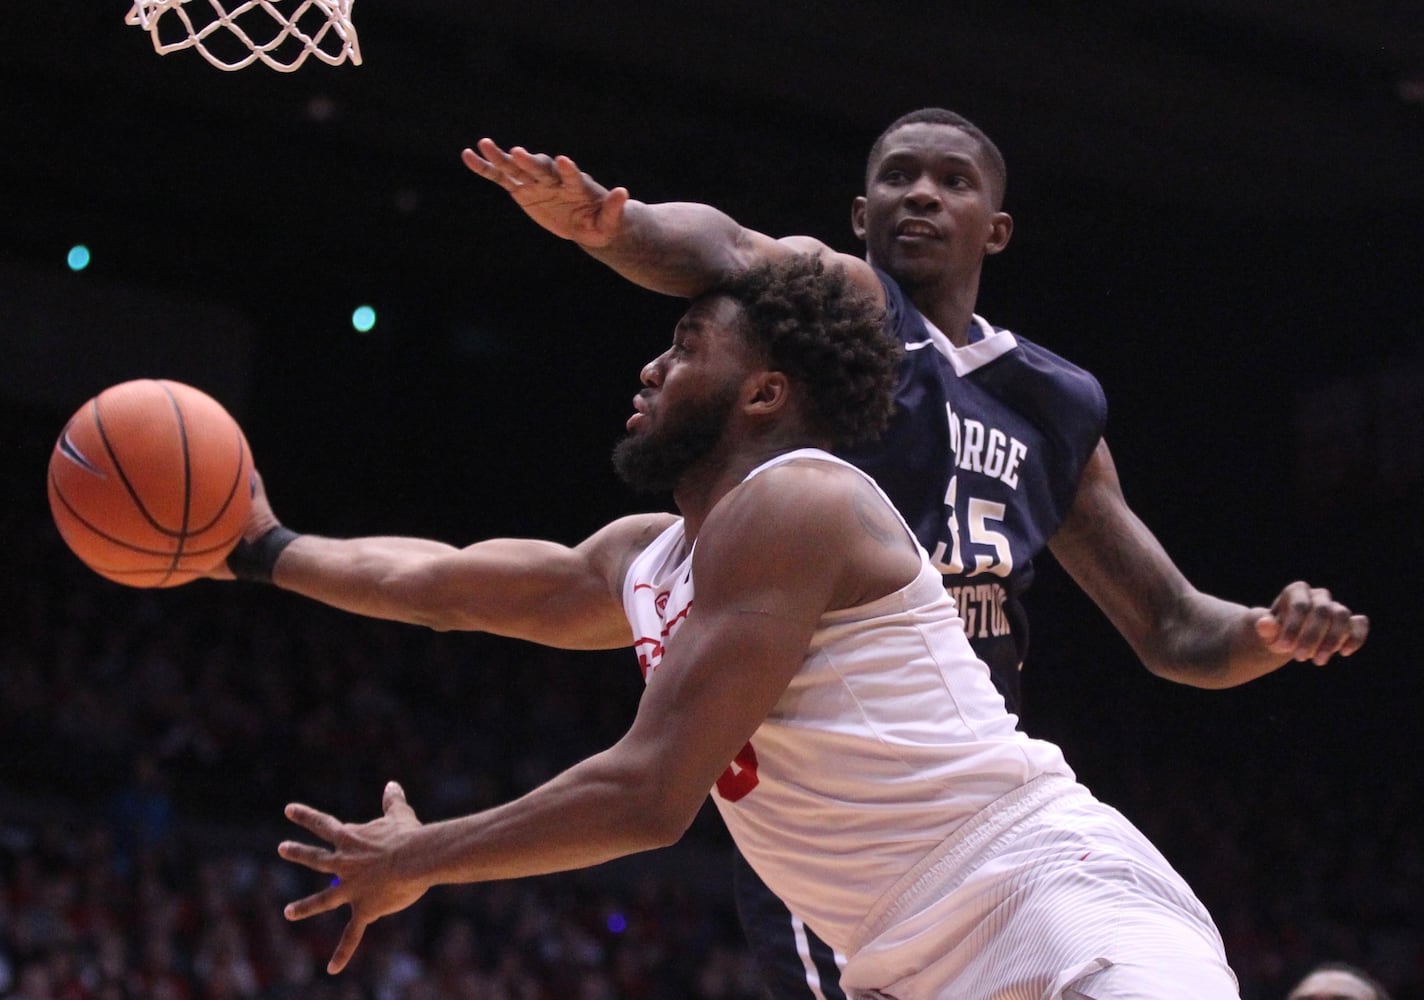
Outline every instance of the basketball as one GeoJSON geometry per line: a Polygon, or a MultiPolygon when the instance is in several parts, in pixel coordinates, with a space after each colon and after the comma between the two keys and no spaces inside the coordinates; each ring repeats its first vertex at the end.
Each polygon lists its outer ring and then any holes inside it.
{"type": "Polygon", "coordinates": [[[66,544],[90,569],[114,582],[135,587],[174,587],[202,576],[224,561],[237,542],[251,506],[253,462],[245,436],[236,421],[215,399],[186,384],[165,380],[144,379],[115,384],[84,404],[65,425],[51,453],[48,469],[48,497],[53,518],[66,544]]]}

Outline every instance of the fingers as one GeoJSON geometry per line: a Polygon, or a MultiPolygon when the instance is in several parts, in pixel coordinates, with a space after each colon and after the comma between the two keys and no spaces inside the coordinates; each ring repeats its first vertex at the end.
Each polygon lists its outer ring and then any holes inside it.
{"type": "Polygon", "coordinates": [[[336,836],[342,825],[335,817],[300,803],[290,803],[284,811],[288,819],[315,835],[328,842],[335,842],[336,836]]]}
{"type": "Polygon", "coordinates": [[[1315,588],[1298,581],[1287,586],[1276,599],[1267,616],[1256,622],[1257,633],[1272,652],[1303,662],[1310,661],[1322,666],[1336,655],[1349,656],[1362,646],[1368,634],[1369,623],[1366,616],[1353,614],[1323,588],[1315,588]]]}
{"type": "Polygon", "coordinates": [[[514,175],[517,169],[510,153],[505,151],[489,138],[481,138],[476,145],[476,150],[467,149],[462,152],[462,159],[470,169],[489,180],[507,187],[518,179],[514,175]]]}
{"type": "MultiPolygon", "coordinates": [[[[333,886],[303,899],[288,904],[282,912],[288,921],[296,921],[331,911],[349,902],[339,888],[338,883],[333,886]]],[[[342,971],[356,952],[369,921],[355,914],[356,907],[353,903],[353,915],[344,929],[327,967],[328,973],[334,975],[342,971]]]]}
{"type": "Polygon", "coordinates": [[[467,148],[462,151],[461,156],[462,161],[471,171],[511,192],[530,180],[523,176],[523,169],[518,166],[512,156],[488,138],[483,138],[476,143],[476,149],[467,148]]]}
{"type": "Polygon", "coordinates": [[[1368,637],[1370,625],[1368,617],[1364,615],[1356,614],[1350,616],[1348,626],[1348,636],[1338,651],[1340,656],[1350,656],[1362,646],[1368,637]]]}
{"type": "MultiPolygon", "coordinates": [[[[368,921],[353,915],[345,927],[327,967],[328,973],[334,975],[342,971],[355,953],[363,937],[368,921]]],[[[329,889],[302,900],[288,904],[284,909],[284,917],[291,922],[330,911],[343,904],[346,900],[333,900],[334,890],[329,889]]]]}
{"type": "Polygon", "coordinates": [[[587,178],[572,159],[561,154],[552,159],[552,166],[556,175],[561,183],[573,185],[581,183],[587,178]]]}
{"type": "Polygon", "coordinates": [[[489,180],[496,180],[494,166],[488,161],[483,158],[473,149],[466,148],[461,151],[462,162],[474,173],[489,180]]]}
{"type": "Polygon", "coordinates": [[[518,177],[521,182],[532,182],[557,183],[561,181],[552,157],[545,154],[535,154],[520,146],[515,146],[509,150],[509,163],[519,172],[518,177]]]}
{"type": "Polygon", "coordinates": [[[352,914],[327,965],[327,971],[334,975],[345,968],[357,950],[367,925],[383,913],[402,908],[418,897],[419,892],[395,906],[382,904],[388,889],[380,875],[371,876],[372,863],[368,855],[382,849],[368,837],[363,838],[362,831],[387,825],[391,819],[419,825],[399,783],[390,780],[383,789],[382,800],[383,818],[361,827],[346,826],[328,814],[299,803],[288,804],[284,813],[291,821],[332,844],[330,848],[288,840],[278,844],[278,856],[318,872],[334,875],[326,888],[284,906],[283,915],[288,921],[299,921],[349,905],[352,914]]]}
{"type": "MultiPolygon", "coordinates": [[[[279,843],[278,854],[285,859],[322,873],[333,874],[337,872],[335,851],[325,848],[289,840],[279,843]]],[[[285,813],[288,818],[324,840],[334,843],[339,822],[329,815],[297,803],[287,805],[285,813]]],[[[326,902],[331,890],[327,890],[298,903],[291,904],[288,908],[288,919],[298,919],[340,905],[339,901],[326,902]],[[309,909],[317,900],[326,904],[319,909],[309,909]],[[292,910],[301,908],[300,916],[292,916],[292,910]]]]}
{"type": "Polygon", "coordinates": [[[357,949],[363,936],[367,923],[353,916],[347,924],[328,964],[327,969],[328,973],[334,975],[342,971],[347,965],[357,949]]]}
{"type": "Polygon", "coordinates": [[[462,161],[471,171],[511,192],[528,186],[543,187],[557,187],[566,183],[571,185],[580,183],[584,177],[570,157],[561,156],[556,158],[543,154],[534,154],[517,145],[506,152],[489,138],[481,138],[476,145],[476,149],[464,149],[461,155],[462,161]]]}
{"type": "Polygon", "coordinates": [[[389,781],[385,787],[382,799],[382,811],[385,816],[413,821],[417,821],[417,817],[407,801],[402,786],[394,781],[389,781]]]}
{"type": "Polygon", "coordinates": [[[318,892],[287,904],[283,910],[284,917],[289,921],[297,921],[335,910],[349,901],[339,882],[318,892]]]}
{"type": "Polygon", "coordinates": [[[278,845],[279,856],[286,860],[297,863],[316,871],[328,874],[336,874],[335,853],[327,849],[292,841],[284,841],[278,845]]]}

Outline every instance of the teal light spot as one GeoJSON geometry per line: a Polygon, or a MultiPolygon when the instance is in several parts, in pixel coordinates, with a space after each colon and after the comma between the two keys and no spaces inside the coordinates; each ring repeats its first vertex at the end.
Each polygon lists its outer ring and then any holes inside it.
{"type": "Polygon", "coordinates": [[[84,270],[91,262],[91,253],[87,246],[80,244],[71,247],[67,254],[67,264],[72,271],[77,272],[84,270]]]}
{"type": "Polygon", "coordinates": [[[355,309],[352,314],[351,320],[353,328],[359,333],[368,333],[376,324],[376,312],[371,306],[363,305],[355,309]]]}

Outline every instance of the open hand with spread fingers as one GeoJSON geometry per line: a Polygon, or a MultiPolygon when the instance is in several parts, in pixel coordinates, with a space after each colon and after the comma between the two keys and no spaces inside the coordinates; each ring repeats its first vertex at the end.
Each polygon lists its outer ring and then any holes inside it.
{"type": "Polygon", "coordinates": [[[332,877],[330,886],[287,905],[283,913],[288,920],[302,920],[349,904],[352,913],[326,969],[332,974],[340,972],[350,962],[368,926],[380,917],[403,910],[421,897],[430,886],[424,880],[401,872],[401,849],[409,847],[413,835],[423,827],[394,780],[386,785],[382,801],[383,816],[365,824],[349,824],[303,804],[289,804],[284,812],[289,819],[332,846],[328,848],[284,840],[277,850],[281,857],[332,877]]]}
{"type": "Polygon", "coordinates": [[[477,149],[463,149],[462,160],[471,171],[505,189],[533,220],[556,235],[590,248],[606,246],[619,235],[629,194],[626,188],[607,189],[582,172],[570,157],[534,154],[519,146],[506,151],[486,137],[477,142],[477,149]]]}

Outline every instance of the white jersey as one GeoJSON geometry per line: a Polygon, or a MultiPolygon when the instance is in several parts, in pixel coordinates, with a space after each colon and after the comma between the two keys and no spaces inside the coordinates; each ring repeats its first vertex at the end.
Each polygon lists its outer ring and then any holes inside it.
{"type": "MultiPolygon", "coordinates": [[[[855,998],[1043,1000],[1088,983],[1105,994],[1200,1000],[1238,996],[1214,925],[1184,882],[1132,825],[1078,784],[1057,746],[1023,735],[970,644],[940,575],[922,549],[919,573],[905,586],[866,605],[827,613],[818,624],[803,664],[768,716],[717,783],[712,796],[746,861],[791,911],[845,958],[841,984],[855,998]]],[[[634,559],[623,583],[623,599],[646,680],[657,684],[658,665],[694,606],[693,555],[679,520],[634,559]]],[[[845,463],[817,449],[782,454],[748,475],[797,459],[845,463]]]]}
{"type": "MultiPolygon", "coordinates": [[[[1073,775],[1057,746],[1020,733],[982,662],[975,657],[938,572],[921,549],[921,570],[906,586],[866,605],[830,612],[821,619],[802,667],[712,795],[731,833],[750,864],[790,909],[842,953],[879,898],[968,819],[1008,792],[1044,774],[1073,775]]],[[[679,522],[671,526],[632,563],[624,583],[624,600],[646,679],[653,684],[663,650],[693,607],[692,553],[679,522]]],[[[807,457],[853,467],[817,449],[784,453],[749,474],[807,457]]]]}

